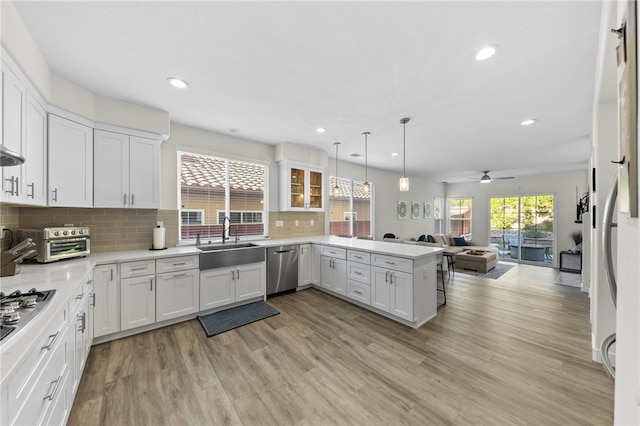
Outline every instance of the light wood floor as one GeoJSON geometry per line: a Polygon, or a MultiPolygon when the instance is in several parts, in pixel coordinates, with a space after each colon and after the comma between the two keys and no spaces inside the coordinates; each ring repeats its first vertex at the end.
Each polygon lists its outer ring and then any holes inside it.
{"type": "Polygon", "coordinates": [[[510,425],[531,424],[612,424],[613,385],[599,364],[591,361],[588,297],[573,288],[552,284],[556,270],[519,264],[496,281],[457,273],[447,285],[448,304],[438,309],[438,317],[416,331],[313,289],[267,300],[282,314],[207,339],[197,319],[187,322],[93,347],[69,420],[69,425],[128,425],[241,424],[246,425],[339,424],[343,425],[450,424],[510,425]]]}

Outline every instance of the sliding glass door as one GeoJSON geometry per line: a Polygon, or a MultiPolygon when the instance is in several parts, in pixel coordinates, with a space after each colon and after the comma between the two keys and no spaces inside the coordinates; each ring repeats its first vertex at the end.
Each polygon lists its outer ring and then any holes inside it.
{"type": "Polygon", "coordinates": [[[492,246],[498,247],[500,258],[506,260],[547,265],[554,265],[554,252],[556,245],[556,241],[554,221],[554,195],[537,195],[533,196],[521,196],[495,197],[490,200],[491,211],[490,215],[491,237],[492,246]]]}

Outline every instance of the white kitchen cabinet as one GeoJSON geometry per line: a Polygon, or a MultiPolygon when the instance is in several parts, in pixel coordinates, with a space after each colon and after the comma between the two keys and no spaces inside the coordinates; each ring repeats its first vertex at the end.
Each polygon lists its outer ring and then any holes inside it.
{"type": "Polygon", "coordinates": [[[120,331],[120,288],[118,276],[118,269],[116,264],[108,264],[94,267],[94,293],[93,324],[94,336],[99,337],[120,331]]]}
{"type": "Polygon", "coordinates": [[[200,275],[200,310],[202,311],[242,301],[264,296],[266,292],[265,271],[265,262],[252,264],[240,265],[229,268],[221,268],[202,271],[200,275]]]}
{"type": "Polygon", "coordinates": [[[142,326],[152,324],[156,321],[156,290],[155,259],[150,261],[126,262],[121,264],[120,300],[121,318],[121,330],[123,331],[142,326]]]}
{"type": "Polygon", "coordinates": [[[324,181],[324,170],[311,167],[301,164],[293,163],[286,161],[279,162],[280,172],[280,195],[279,202],[281,211],[324,211],[324,181]]]}
{"type": "Polygon", "coordinates": [[[321,287],[341,295],[346,295],[346,260],[327,256],[322,256],[322,271],[321,273],[322,279],[321,287]]]}
{"type": "Polygon", "coordinates": [[[298,286],[304,286],[312,284],[312,269],[313,253],[311,244],[301,244],[299,247],[299,257],[298,286]]]}
{"type": "Polygon", "coordinates": [[[76,393],[89,353],[93,337],[93,329],[91,309],[93,308],[93,283],[92,276],[89,276],[84,283],[78,286],[69,303],[69,324],[70,332],[69,336],[70,354],[70,387],[72,395],[76,393]]]}
{"type": "Polygon", "coordinates": [[[93,207],[93,129],[87,126],[49,113],[48,129],[49,135],[48,166],[48,202],[49,206],[70,207],[93,207]]]}
{"type": "MultiPolygon", "coordinates": [[[[26,88],[3,60],[1,63],[2,79],[2,144],[8,149],[14,152],[22,155],[25,131],[26,113],[26,88]]],[[[22,181],[23,166],[11,166],[0,169],[2,173],[2,192],[0,195],[0,201],[9,202],[21,202],[23,193],[21,189],[22,181]]]]}
{"type": "Polygon", "coordinates": [[[198,312],[199,310],[199,285],[200,271],[196,269],[192,269],[160,274],[157,275],[156,306],[156,321],[158,322],[171,319],[198,312]]]}
{"type": "Polygon", "coordinates": [[[265,263],[260,263],[237,266],[236,268],[235,287],[235,301],[238,302],[264,296],[266,292],[265,272],[266,273],[265,263]]]}
{"type": "Polygon", "coordinates": [[[71,390],[69,386],[65,387],[65,377],[69,372],[71,357],[73,352],[70,348],[68,334],[69,328],[68,305],[66,301],[63,308],[49,314],[51,318],[48,326],[38,336],[32,350],[25,356],[12,378],[3,383],[1,390],[2,411],[0,409],[0,424],[45,424],[44,420],[53,408],[51,404],[58,403],[57,395],[71,390]]]}
{"type": "Polygon", "coordinates": [[[313,244],[311,254],[312,252],[311,269],[311,278],[312,284],[317,286],[321,286],[321,279],[322,273],[321,266],[322,268],[321,257],[321,246],[313,244]]]}
{"type": "Polygon", "coordinates": [[[26,124],[25,141],[23,149],[23,154],[26,160],[23,166],[23,192],[24,196],[22,203],[29,205],[46,206],[47,202],[47,115],[45,109],[34,96],[28,93],[26,107],[26,124]]]}
{"type": "Polygon", "coordinates": [[[376,266],[371,266],[371,306],[399,317],[413,322],[413,278],[412,274],[376,266]]]}
{"type": "Polygon", "coordinates": [[[200,272],[200,310],[202,311],[230,304],[235,302],[235,269],[225,268],[219,268],[200,272]]]}
{"type": "Polygon", "coordinates": [[[117,208],[159,208],[160,180],[160,141],[136,136],[102,130],[95,130],[94,137],[94,207],[117,208]]]}

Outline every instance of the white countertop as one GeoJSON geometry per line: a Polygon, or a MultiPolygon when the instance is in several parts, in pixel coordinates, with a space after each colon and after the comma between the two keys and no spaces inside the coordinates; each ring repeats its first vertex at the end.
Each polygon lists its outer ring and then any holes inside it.
{"type": "MultiPolygon", "coordinates": [[[[86,280],[96,265],[146,260],[185,255],[199,254],[201,252],[194,246],[183,246],[162,250],[141,250],[99,253],[95,253],[83,258],[67,260],[45,264],[23,264],[19,273],[13,277],[0,277],[0,291],[8,294],[16,290],[27,291],[32,288],[40,290],[57,290],[53,298],[37,317],[33,319],[21,330],[19,334],[0,346],[0,380],[3,381],[12,375],[15,368],[27,352],[31,350],[40,332],[47,327],[50,319],[67,304],[78,285],[86,280]]],[[[434,255],[444,250],[439,248],[396,243],[329,236],[313,236],[296,238],[250,241],[258,246],[269,247],[296,244],[313,243],[415,259],[434,255]]]]}

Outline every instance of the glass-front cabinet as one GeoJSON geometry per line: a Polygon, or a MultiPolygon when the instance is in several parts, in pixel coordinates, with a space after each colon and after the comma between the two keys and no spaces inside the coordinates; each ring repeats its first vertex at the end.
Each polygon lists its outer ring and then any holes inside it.
{"type": "Polygon", "coordinates": [[[280,193],[280,211],[300,210],[313,211],[324,211],[323,192],[323,170],[308,167],[304,165],[282,162],[280,165],[280,180],[281,184],[280,193]]]}

